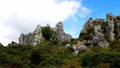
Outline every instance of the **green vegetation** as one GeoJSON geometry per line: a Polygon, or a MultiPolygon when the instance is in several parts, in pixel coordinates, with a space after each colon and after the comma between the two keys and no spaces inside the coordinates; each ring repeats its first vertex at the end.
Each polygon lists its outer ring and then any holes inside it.
{"type": "Polygon", "coordinates": [[[97,52],[89,51],[87,52],[82,55],[81,58],[82,66],[83,66],[87,67],[85,66],[90,67],[96,67],[100,65],[103,65],[103,68],[105,66],[105,68],[109,68],[107,67],[114,68],[118,68],[120,65],[120,53],[118,52],[113,52],[105,50],[102,50],[102,51],[95,53],[97,52]],[[106,66],[104,65],[105,63],[106,65],[106,66]],[[107,65],[107,64],[108,64],[109,65],[107,65]]]}
{"type": "Polygon", "coordinates": [[[0,68],[119,68],[120,64],[120,52],[116,50],[114,50],[118,48],[111,49],[107,49],[107,50],[100,48],[102,47],[96,46],[88,46],[89,50],[78,55],[79,56],[74,56],[73,51],[75,51],[71,48],[65,48],[65,44],[61,45],[54,45],[54,43],[47,41],[46,41],[42,43],[42,44],[34,46],[24,45],[12,45],[12,44],[8,46],[4,47],[0,47],[0,68]]]}
{"type": "Polygon", "coordinates": [[[50,26],[44,26],[46,27],[42,27],[42,33],[46,40],[50,40],[50,38],[51,38],[53,34],[53,29],[52,31],[50,26]]]}
{"type": "Polygon", "coordinates": [[[94,28],[90,28],[89,30],[88,28],[86,33],[80,33],[80,37],[79,35],[80,40],[88,40],[92,39],[91,34],[92,33],[94,32],[94,28]]]}
{"type": "Polygon", "coordinates": [[[11,45],[4,47],[0,47],[0,67],[4,68],[8,67],[6,68],[65,68],[76,67],[76,64],[79,68],[80,66],[76,58],[78,58],[71,53],[73,52],[69,50],[71,49],[66,49],[64,45],[53,45],[53,43],[47,41],[39,45],[34,46],[24,45],[11,45]],[[73,63],[74,61],[74,65],[73,63]]]}

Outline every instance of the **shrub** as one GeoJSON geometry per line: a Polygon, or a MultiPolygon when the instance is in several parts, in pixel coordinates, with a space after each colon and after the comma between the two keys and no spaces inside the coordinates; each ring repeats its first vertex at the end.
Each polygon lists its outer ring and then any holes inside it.
{"type": "Polygon", "coordinates": [[[91,51],[85,53],[81,56],[80,61],[83,63],[81,63],[83,67],[87,67],[85,66],[92,67],[93,65],[93,67],[101,64],[102,63],[106,64],[110,64],[110,67],[113,68],[118,68],[120,65],[120,53],[116,52],[106,51],[107,50],[103,50],[101,51],[96,53],[91,51]]]}
{"type": "Polygon", "coordinates": [[[87,28],[87,33],[80,33],[79,37],[81,41],[82,40],[88,40],[92,38],[90,34],[93,33],[94,33],[94,28],[89,28],[88,30],[87,28]]]}
{"type": "Polygon", "coordinates": [[[32,64],[38,64],[42,61],[40,53],[38,50],[36,50],[32,52],[31,57],[30,59],[32,64]]]}
{"type": "Polygon", "coordinates": [[[44,26],[46,27],[42,27],[42,33],[46,40],[50,40],[51,36],[52,38],[53,32],[54,31],[52,31],[50,26],[44,26]]]}

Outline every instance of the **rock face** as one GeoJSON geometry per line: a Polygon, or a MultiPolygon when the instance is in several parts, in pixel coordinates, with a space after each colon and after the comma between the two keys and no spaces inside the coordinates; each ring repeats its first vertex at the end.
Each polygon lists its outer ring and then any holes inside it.
{"type": "Polygon", "coordinates": [[[97,20],[94,27],[94,34],[92,40],[92,45],[98,45],[104,48],[108,48],[109,46],[108,42],[106,41],[103,33],[102,32],[101,25],[102,21],[97,20]]]}
{"type": "MultiPolygon", "coordinates": [[[[32,33],[26,34],[26,35],[22,33],[19,38],[19,42],[20,44],[29,45],[35,45],[39,44],[45,40],[45,39],[42,32],[42,27],[39,25],[38,24],[34,32],[32,33]]],[[[58,23],[58,25],[57,23],[55,28],[52,28],[50,29],[54,31],[52,38],[51,36],[52,39],[51,40],[55,39],[59,41],[59,43],[66,42],[66,41],[70,41],[72,38],[72,36],[68,34],[65,33],[64,30],[63,26],[61,22],[58,23]]],[[[47,26],[49,26],[48,24],[47,26]]]]}
{"type": "Polygon", "coordinates": [[[92,18],[88,18],[90,19],[86,22],[90,22],[89,23],[85,23],[84,27],[83,25],[83,30],[80,32],[85,33],[87,32],[87,29],[92,28],[94,26],[92,18]]]}
{"type": "Polygon", "coordinates": [[[83,27],[83,30],[81,32],[82,36],[81,34],[79,38],[82,38],[82,40],[86,46],[89,45],[98,45],[104,48],[108,48],[109,46],[108,40],[109,41],[114,41],[114,40],[116,37],[120,39],[119,35],[120,37],[120,16],[113,16],[112,13],[108,13],[107,15],[106,13],[106,21],[103,20],[105,19],[96,19],[94,20],[91,18],[87,21],[83,27]],[[91,30],[92,27],[93,30],[91,30]],[[87,37],[89,38],[86,38],[87,37]]]}
{"type": "MultiPolygon", "coordinates": [[[[33,43],[35,43],[32,45],[36,45],[41,43],[42,42],[43,42],[42,29],[40,25],[37,25],[37,27],[33,33],[34,37],[33,43]]],[[[31,38],[32,38],[32,37],[31,36],[31,38]]]]}
{"type": "Polygon", "coordinates": [[[57,39],[59,42],[60,43],[67,41],[70,41],[72,38],[72,36],[68,34],[67,35],[64,31],[63,25],[60,21],[59,23],[57,23],[55,28],[55,32],[53,36],[53,39],[57,39]]]}
{"type": "Polygon", "coordinates": [[[112,14],[110,13],[109,13],[105,16],[107,16],[106,21],[107,27],[108,37],[110,41],[113,41],[114,39],[114,32],[113,34],[114,28],[114,18],[112,14]]]}
{"type": "Polygon", "coordinates": [[[19,42],[20,44],[29,45],[36,45],[41,43],[42,42],[43,42],[42,29],[40,25],[37,25],[37,26],[34,32],[32,33],[26,34],[26,35],[22,33],[19,38],[19,42]]]}
{"type": "Polygon", "coordinates": [[[117,35],[120,36],[120,16],[115,16],[114,18],[115,20],[116,32],[117,35]]]}

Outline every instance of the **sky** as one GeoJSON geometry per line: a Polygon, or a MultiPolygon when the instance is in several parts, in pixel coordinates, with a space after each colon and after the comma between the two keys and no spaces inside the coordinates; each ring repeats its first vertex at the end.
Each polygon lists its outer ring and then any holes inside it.
{"type": "Polygon", "coordinates": [[[5,45],[6,45],[12,41],[18,42],[19,35],[22,33],[26,33],[33,32],[35,28],[38,24],[42,26],[44,26],[47,24],[48,24],[53,27],[55,27],[56,23],[57,23],[60,21],[63,23],[64,27],[64,31],[67,33],[71,34],[73,38],[78,38],[79,34],[82,29],[83,26],[87,20],[91,17],[94,19],[97,18],[103,18],[105,19],[107,13],[113,13],[113,15],[120,15],[120,7],[119,9],[120,0],[84,0],[0,0],[0,42],[5,45]]]}

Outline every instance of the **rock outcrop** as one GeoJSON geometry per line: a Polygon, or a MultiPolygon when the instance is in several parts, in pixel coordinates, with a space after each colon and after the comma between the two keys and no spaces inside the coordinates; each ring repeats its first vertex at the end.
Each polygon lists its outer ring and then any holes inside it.
{"type": "Polygon", "coordinates": [[[83,30],[82,30],[80,35],[79,38],[82,39],[82,40],[86,46],[89,45],[98,45],[104,48],[108,48],[109,46],[108,40],[109,41],[114,41],[115,37],[118,36],[116,37],[120,39],[119,35],[120,37],[120,16],[113,16],[112,13],[108,13],[107,15],[106,13],[106,21],[103,20],[105,19],[96,19],[94,20],[91,18],[87,21],[83,27],[83,30]],[[87,37],[89,38],[86,38],[87,37]]]}
{"type": "Polygon", "coordinates": [[[114,32],[113,34],[114,29],[114,25],[115,21],[114,23],[114,18],[112,14],[110,13],[109,13],[105,16],[107,16],[106,21],[107,26],[105,27],[107,27],[108,37],[110,41],[113,41],[114,39],[114,32]]]}
{"type": "MultiPolygon", "coordinates": [[[[36,45],[41,43],[45,40],[45,36],[44,38],[42,31],[42,27],[39,25],[38,24],[34,32],[32,33],[26,34],[26,35],[22,33],[19,38],[19,42],[20,44],[29,45],[36,45]]],[[[65,33],[64,30],[63,26],[61,22],[58,23],[58,25],[57,23],[55,28],[51,28],[50,26],[50,29],[54,32],[52,36],[51,37],[51,41],[55,39],[60,43],[64,42],[69,41],[72,39],[72,36],[68,34],[65,33]]],[[[47,26],[49,26],[48,24],[47,26]]]]}
{"type": "Polygon", "coordinates": [[[37,25],[37,26],[34,32],[32,33],[26,34],[26,35],[22,33],[19,38],[19,42],[20,44],[29,45],[36,45],[41,43],[41,41],[42,43],[44,39],[43,38],[42,33],[42,29],[40,25],[37,25]]]}
{"type": "Polygon", "coordinates": [[[59,42],[60,43],[64,42],[69,41],[72,39],[72,36],[68,34],[67,35],[64,31],[63,25],[61,22],[57,23],[55,29],[54,28],[55,32],[53,36],[53,39],[57,39],[59,42]]]}
{"type": "Polygon", "coordinates": [[[115,21],[115,26],[116,30],[115,28],[116,33],[115,31],[116,35],[120,36],[120,16],[116,16],[114,17],[115,21]]]}
{"type": "Polygon", "coordinates": [[[78,44],[73,44],[72,47],[74,51],[73,54],[77,56],[80,52],[83,52],[87,50],[87,47],[82,43],[84,42],[78,41],[78,44]]]}

